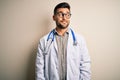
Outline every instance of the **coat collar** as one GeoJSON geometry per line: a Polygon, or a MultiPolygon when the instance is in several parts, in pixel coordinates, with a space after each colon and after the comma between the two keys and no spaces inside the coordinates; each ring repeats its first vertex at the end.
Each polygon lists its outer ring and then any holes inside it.
{"type": "MultiPolygon", "coordinates": [[[[67,32],[69,36],[68,37],[67,50],[67,52],[69,48],[70,49],[69,47],[74,44],[70,44],[73,43],[72,34],[70,28],[68,28],[67,32]]],[[[57,53],[58,53],[58,50],[56,38],[54,37],[53,45],[57,53]]],[[[56,35],[56,30],[54,28],[54,35],[56,35]]]]}

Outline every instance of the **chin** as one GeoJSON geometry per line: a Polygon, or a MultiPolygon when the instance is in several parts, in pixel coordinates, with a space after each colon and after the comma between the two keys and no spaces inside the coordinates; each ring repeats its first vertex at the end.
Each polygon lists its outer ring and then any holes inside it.
{"type": "Polygon", "coordinates": [[[69,25],[70,24],[63,25],[65,24],[57,24],[57,28],[58,27],[61,29],[66,29],[69,25]]]}
{"type": "Polygon", "coordinates": [[[68,24],[64,25],[61,25],[61,27],[66,28],[70,25],[68,24]]]}

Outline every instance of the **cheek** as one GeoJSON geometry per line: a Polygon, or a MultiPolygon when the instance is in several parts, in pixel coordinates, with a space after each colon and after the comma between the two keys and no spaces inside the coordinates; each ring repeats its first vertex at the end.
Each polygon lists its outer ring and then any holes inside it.
{"type": "Polygon", "coordinates": [[[70,20],[66,20],[68,24],[69,22],[70,24],[70,20]]]}
{"type": "Polygon", "coordinates": [[[61,19],[57,19],[56,22],[59,23],[63,20],[61,19]]]}

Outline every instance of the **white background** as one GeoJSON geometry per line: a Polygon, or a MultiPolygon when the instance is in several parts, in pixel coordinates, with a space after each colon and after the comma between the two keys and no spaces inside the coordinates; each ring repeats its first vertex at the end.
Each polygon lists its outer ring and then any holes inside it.
{"type": "Polygon", "coordinates": [[[55,24],[53,20],[52,21],[53,10],[56,5],[57,4],[63,1],[70,3],[71,7],[72,16],[71,19],[71,26],[77,33],[81,34],[85,37],[89,51],[91,58],[92,64],[91,62],[92,69],[91,67],[92,73],[92,80],[120,80],[120,0],[0,0],[0,80],[34,80],[35,74],[35,59],[37,50],[37,46],[40,38],[47,33],[56,26],[55,25],[55,24]]]}

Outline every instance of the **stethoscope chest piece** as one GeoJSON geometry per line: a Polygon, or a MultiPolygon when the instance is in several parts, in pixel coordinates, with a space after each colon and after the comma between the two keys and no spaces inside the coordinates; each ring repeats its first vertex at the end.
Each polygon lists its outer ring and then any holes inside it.
{"type": "Polygon", "coordinates": [[[74,41],[73,44],[73,46],[77,46],[78,42],[77,44],[77,41],[74,41]]]}

